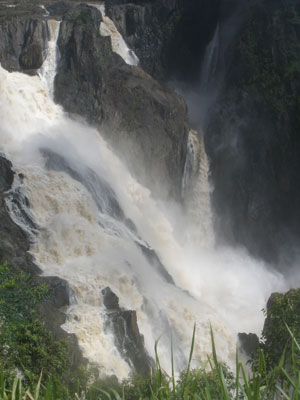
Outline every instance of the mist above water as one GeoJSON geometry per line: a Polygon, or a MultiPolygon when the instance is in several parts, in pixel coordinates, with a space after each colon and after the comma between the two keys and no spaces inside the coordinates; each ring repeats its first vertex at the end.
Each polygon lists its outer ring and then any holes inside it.
{"type": "MultiPolygon", "coordinates": [[[[84,124],[71,120],[51,98],[51,83],[44,75],[32,77],[19,73],[9,73],[0,67],[0,87],[1,149],[13,163],[15,170],[25,175],[23,182],[15,180],[13,189],[23,191],[29,199],[30,207],[27,212],[32,214],[39,233],[32,232],[31,252],[45,275],[55,275],[67,279],[75,294],[67,313],[67,321],[63,326],[66,331],[75,333],[85,356],[91,361],[99,365],[103,373],[114,374],[120,379],[126,377],[130,371],[128,364],[120,357],[111,332],[105,328],[105,308],[102,301],[101,290],[108,285],[119,298],[121,307],[136,310],[139,328],[145,339],[145,346],[150,355],[154,356],[154,343],[161,336],[159,350],[162,366],[170,369],[170,339],[173,338],[176,371],[186,366],[193,327],[197,323],[196,343],[193,362],[195,367],[210,352],[210,323],[214,330],[219,357],[230,365],[234,364],[237,333],[243,331],[260,333],[263,322],[262,309],[272,291],[286,290],[289,284],[282,275],[268,269],[265,265],[250,258],[245,251],[215,247],[210,202],[210,188],[208,182],[208,165],[202,140],[191,133],[188,152],[190,161],[183,190],[187,211],[183,212],[180,206],[152,198],[150,191],[138,183],[101,137],[101,133],[84,124]],[[137,244],[154,249],[163,266],[175,283],[168,281],[162,271],[150,262],[137,244]]],[[[13,215],[22,228],[26,230],[26,222],[13,215]]],[[[56,61],[55,54],[45,60],[52,65],[56,61]]]]}

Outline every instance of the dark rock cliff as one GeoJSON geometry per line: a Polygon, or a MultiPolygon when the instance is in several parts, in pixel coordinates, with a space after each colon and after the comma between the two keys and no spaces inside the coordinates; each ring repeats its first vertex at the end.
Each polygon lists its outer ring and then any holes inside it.
{"type": "Polygon", "coordinates": [[[300,192],[298,183],[300,169],[299,114],[299,69],[300,57],[299,36],[300,2],[296,0],[281,1],[231,0],[186,2],[174,1],[151,2],[143,1],[107,0],[107,11],[122,31],[129,44],[138,55],[144,68],[161,79],[178,79],[185,92],[193,123],[204,128],[206,149],[210,160],[211,180],[214,190],[212,197],[216,217],[215,224],[220,241],[245,246],[253,255],[284,268],[298,256],[300,216],[299,208],[300,192]],[[155,50],[151,46],[151,34],[157,38],[155,50]],[[156,11],[162,17],[156,18],[156,11]]]}
{"type": "Polygon", "coordinates": [[[184,167],[188,128],[185,103],[174,91],[163,87],[149,75],[138,67],[129,66],[116,54],[112,52],[110,38],[101,36],[99,32],[100,14],[96,8],[84,5],[80,5],[67,12],[62,21],[58,42],[61,57],[59,62],[55,84],[55,99],[68,111],[83,116],[91,123],[100,128],[105,137],[137,177],[160,197],[172,195],[176,198],[180,197],[181,180],[184,167]]]}
{"type": "Polygon", "coordinates": [[[199,76],[200,65],[204,54],[206,45],[213,35],[219,13],[220,0],[192,0],[188,1],[180,0],[159,0],[151,1],[143,0],[139,1],[113,0],[106,0],[106,12],[112,18],[128,44],[135,51],[139,58],[143,69],[159,80],[174,78],[192,81],[199,76]]]}
{"type": "Polygon", "coordinates": [[[299,28],[299,1],[290,1],[286,2],[278,1],[255,4],[242,28],[238,39],[232,47],[233,58],[225,70],[225,81],[216,106],[211,116],[207,131],[206,141],[211,163],[212,179],[215,188],[213,198],[218,217],[217,226],[224,236],[245,246],[255,255],[273,263],[285,265],[295,259],[300,236],[300,216],[299,209],[300,191],[298,183],[300,170],[299,111],[299,70],[300,65],[299,28]]]}

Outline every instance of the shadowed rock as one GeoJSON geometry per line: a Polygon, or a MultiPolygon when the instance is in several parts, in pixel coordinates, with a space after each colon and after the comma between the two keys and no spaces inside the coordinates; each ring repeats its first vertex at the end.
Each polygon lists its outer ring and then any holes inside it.
{"type": "Polygon", "coordinates": [[[257,335],[252,333],[246,334],[248,333],[240,333],[239,332],[238,337],[240,344],[240,349],[250,358],[251,358],[256,354],[259,344],[259,340],[257,335]]]}
{"type": "Polygon", "coordinates": [[[107,287],[102,290],[103,302],[108,311],[106,319],[106,329],[113,333],[115,344],[120,354],[129,365],[133,369],[140,375],[145,376],[149,375],[153,361],[149,356],[144,346],[144,337],[140,334],[137,321],[136,311],[123,309],[119,307],[119,298],[113,293],[109,287],[107,287]]]}
{"type": "Polygon", "coordinates": [[[162,86],[140,68],[127,65],[120,56],[112,52],[110,37],[102,37],[99,32],[99,27],[101,20],[100,12],[96,8],[85,5],[79,5],[67,12],[62,22],[58,42],[60,56],[55,83],[55,98],[67,111],[81,115],[91,123],[102,128],[101,132],[132,171],[140,180],[160,197],[164,197],[171,194],[179,198],[181,186],[181,179],[184,167],[188,129],[186,107],[183,99],[172,90],[162,86]]]}
{"type": "Polygon", "coordinates": [[[119,309],[119,299],[112,290],[108,287],[107,287],[101,291],[101,292],[103,296],[103,302],[108,311],[119,309]]]}

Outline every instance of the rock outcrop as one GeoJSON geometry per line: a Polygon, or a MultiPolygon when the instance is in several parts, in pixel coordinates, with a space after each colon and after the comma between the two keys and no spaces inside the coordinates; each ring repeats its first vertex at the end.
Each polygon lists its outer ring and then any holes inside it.
{"type": "Polygon", "coordinates": [[[136,311],[120,308],[118,298],[112,290],[108,287],[107,287],[102,290],[103,302],[107,310],[106,330],[107,329],[114,334],[115,344],[121,355],[133,370],[135,370],[140,376],[148,376],[150,373],[151,366],[153,362],[145,350],[143,336],[140,334],[137,321],[136,311]]]}
{"type": "Polygon", "coordinates": [[[160,197],[171,195],[179,198],[185,155],[188,129],[187,124],[186,107],[182,98],[169,89],[163,87],[140,68],[128,65],[116,54],[112,52],[110,38],[101,36],[99,32],[99,26],[101,19],[100,13],[96,8],[85,5],[80,5],[67,12],[62,21],[58,42],[60,57],[55,83],[55,98],[67,111],[81,115],[91,123],[101,128],[102,133],[137,177],[160,197]]]}
{"type": "Polygon", "coordinates": [[[252,333],[246,334],[248,333],[239,333],[238,336],[240,346],[240,350],[250,359],[254,359],[255,355],[256,356],[259,345],[259,339],[257,335],[252,333]]]}
{"type": "Polygon", "coordinates": [[[205,50],[206,45],[211,38],[216,25],[220,9],[220,0],[157,0],[153,1],[145,0],[106,0],[106,12],[112,18],[128,44],[136,53],[140,60],[143,69],[157,79],[161,80],[176,79],[187,81],[192,81],[199,77],[200,66],[205,50]]]}
{"type": "Polygon", "coordinates": [[[10,7],[0,4],[0,35],[1,39],[0,46],[0,62],[2,66],[9,71],[20,71],[32,73],[41,67],[45,57],[48,37],[49,35],[46,22],[42,17],[43,11],[41,7],[37,7],[26,5],[18,5],[15,7],[10,7]]]}
{"type": "Polygon", "coordinates": [[[6,159],[4,155],[0,155],[0,233],[1,231],[0,239],[1,261],[8,260],[14,265],[30,273],[36,274],[41,270],[34,264],[31,256],[28,252],[30,244],[27,236],[21,228],[14,223],[10,216],[5,200],[7,193],[11,188],[13,183],[15,174],[12,168],[12,165],[10,161],[6,159]]]}

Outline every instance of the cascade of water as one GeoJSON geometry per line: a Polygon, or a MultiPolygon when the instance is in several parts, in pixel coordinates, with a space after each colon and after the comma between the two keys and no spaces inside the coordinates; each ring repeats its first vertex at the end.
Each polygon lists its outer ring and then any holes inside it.
{"type": "Polygon", "coordinates": [[[54,80],[56,72],[57,58],[57,42],[59,31],[60,25],[60,21],[54,20],[47,20],[49,40],[48,41],[47,55],[45,60],[42,66],[39,71],[40,76],[45,82],[48,88],[50,95],[53,96],[54,88],[54,80]]]}
{"type": "Polygon", "coordinates": [[[189,224],[189,228],[186,233],[186,241],[193,242],[199,246],[212,249],[214,243],[213,222],[210,195],[211,190],[209,182],[209,167],[204,145],[203,134],[192,130],[189,133],[187,147],[187,153],[182,185],[182,194],[189,224]]]}
{"type": "Polygon", "coordinates": [[[103,36],[110,36],[111,39],[112,49],[115,53],[119,54],[127,64],[136,66],[139,64],[139,60],[133,50],[129,49],[123,38],[117,29],[114,23],[110,18],[106,16],[105,11],[105,5],[103,2],[98,4],[94,3],[91,5],[97,8],[100,12],[102,17],[102,21],[100,24],[100,34],[103,36]]]}
{"type": "Polygon", "coordinates": [[[190,217],[185,220],[177,233],[168,204],[159,204],[151,197],[151,193],[137,182],[109,148],[96,130],[69,119],[51,99],[49,92],[54,78],[55,67],[46,86],[43,79],[18,73],[9,73],[0,67],[0,118],[3,122],[0,127],[1,148],[11,159],[17,172],[24,172],[24,178],[14,184],[21,186],[30,203],[24,200],[21,204],[26,215],[14,211],[13,197],[8,195],[7,203],[16,222],[24,229],[29,229],[29,220],[35,224],[29,233],[37,237],[30,250],[45,275],[56,275],[68,280],[77,298],[67,311],[68,317],[63,329],[76,334],[85,356],[92,362],[98,363],[106,374],[115,374],[120,379],[129,375],[129,365],[120,357],[111,333],[105,326],[106,311],[102,301],[101,290],[109,286],[119,297],[121,307],[136,310],[140,329],[145,338],[146,350],[154,356],[154,342],[163,333],[159,349],[162,366],[170,368],[169,339],[172,332],[176,370],[184,369],[189,349],[193,323],[197,323],[197,336],[195,345],[194,366],[210,352],[210,322],[214,328],[216,341],[221,360],[233,363],[237,331],[259,331],[263,317],[259,313],[271,291],[286,288],[281,276],[268,272],[263,265],[253,261],[245,254],[226,250],[217,252],[211,244],[198,246],[210,238],[211,214],[209,203],[208,167],[202,140],[191,132],[189,140],[189,160],[186,165],[183,193],[190,193],[190,217]],[[177,285],[172,284],[143,252],[141,246],[154,249],[161,264],[177,285]],[[190,228],[192,219],[195,229],[199,228],[201,233],[196,242],[181,232],[190,228]],[[194,182],[192,191],[189,184],[191,177],[194,182]]]}
{"type": "Polygon", "coordinates": [[[213,80],[216,72],[219,52],[219,25],[218,23],[213,37],[211,41],[208,45],[206,49],[202,66],[200,77],[200,87],[199,89],[201,92],[209,90],[210,85],[214,83],[213,80]]]}

